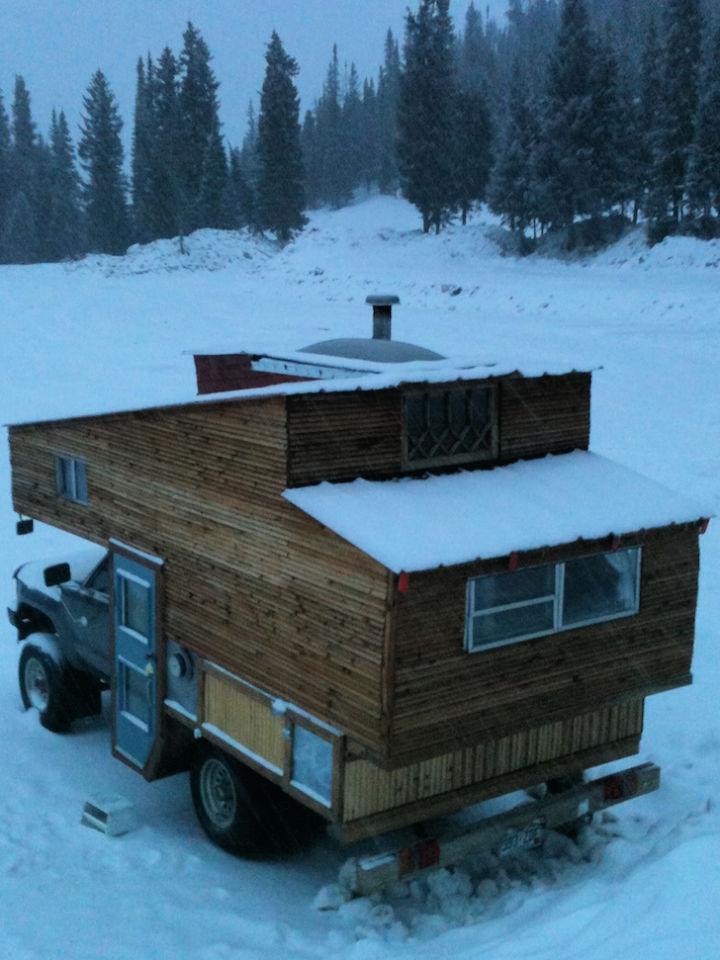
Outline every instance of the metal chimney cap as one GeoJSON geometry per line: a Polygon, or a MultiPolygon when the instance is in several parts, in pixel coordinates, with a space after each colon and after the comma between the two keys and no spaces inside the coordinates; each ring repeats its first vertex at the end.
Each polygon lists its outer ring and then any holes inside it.
{"type": "Polygon", "coordinates": [[[366,298],[366,304],[374,306],[391,306],[400,304],[400,299],[397,295],[379,294],[374,295],[368,295],[366,298]]]}

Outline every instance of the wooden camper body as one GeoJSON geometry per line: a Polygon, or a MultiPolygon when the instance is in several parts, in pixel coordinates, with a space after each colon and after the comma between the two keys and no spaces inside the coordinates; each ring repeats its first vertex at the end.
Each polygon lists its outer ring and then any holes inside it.
{"type": "MultiPolygon", "coordinates": [[[[323,814],[346,840],[462,808],[473,802],[638,752],[646,696],[690,682],[698,567],[698,524],[687,523],[625,533],[612,547],[643,546],[638,614],[470,654],[464,645],[467,578],[508,570],[508,555],[399,576],[282,498],[285,489],[362,477],[381,480],[413,472],[404,453],[403,396],[415,383],[380,389],[301,393],[292,391],[10,427],[14,506],[18,512],[106,546],[113,539],[162,558],[161,644],[176,644],[194,653],[200,675],[195,713],[167,701],[163,648],[159,650],[158,741],[144,773],[149,779],[184,766],[195,733],[219,744],[323,814]],[[323,800],[294,781],[293,743],[299,729],[308,729],[332,744],[332,794],[323,800]],[[71,503],[57,495],[54,463],[59,454],[83,459],[87,469],[88,504],[71,503]]],[[[494,392],[497,434],[493,457],[464,467],[479,469],[588,448],[591,376],[575,372],[562,375],[482,377],[494,392]]],[[[562,561],[611,548],[607,541],[578,541],[519,554],[512,561],[519,567],[562,561]]]]}

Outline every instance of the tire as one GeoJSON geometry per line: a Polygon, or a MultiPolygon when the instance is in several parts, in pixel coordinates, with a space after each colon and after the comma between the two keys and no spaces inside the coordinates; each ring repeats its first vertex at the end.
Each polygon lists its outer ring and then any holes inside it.
{"type": "Polygon", "coordinates": [[[266,859],[284,856],[303,847],[314,834],[322,821],[286,794],[281,789],[223,751],[203,743],[191,768],[190,779],[193,803],[199,822],[209,839],[218,846],[232,853],[251,859],[266,859]]]}
{"type": "Polygon", "coordinates": [[[67,698],[66,668],[59,664],[39,646],[32,643],[31,636],[23,647],[19,661],[19,684],[22,701],[26,709],[37,709],[42,726],[54,732],[65,732],[69,727],[72,717],[67,698]]]}

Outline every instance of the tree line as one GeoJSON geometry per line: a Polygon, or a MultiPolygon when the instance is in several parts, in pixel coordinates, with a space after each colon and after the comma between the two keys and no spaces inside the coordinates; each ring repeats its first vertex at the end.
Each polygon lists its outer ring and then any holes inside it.
{"type": "Polygon", "coordinates": [[[207,43],[193,24],[187,24],[179,54],[168,48],[138,60],[129,177],[126,172],[118,105],[103,71],[95,72],[85,94],[76,156],[65,113],[53,112],[47,140],[37,131],[25,82],[17,76],[9,116],[0,92],[0,262],[26,263],[75,257],[89,251],[120,254],[133,242],[184,236],[201,227],[271,231],[283,242],[303,228],[308,207],[346,205],[362,188],[402,194],[418,208],[424,229],[438,231],[457,216],[464,223],[475,206],[486,201],[525,246],[547,231],[558,231],[568,244],[602,241],[625,222],[646,219],[651,241],[678,230],[708,237],[720,233],[720,24],[713,28],[710,0],[663,0],[661,8],[636,0],[509,0],[506,24],[501,28],[470,3],[460,31],[449,16],[449,0],[420,0],[416,10],[407,12],[403,46],[388,30],[378,77],[360,78],[354,64],[342,62],[334,46],[321,95],[299,122],[298,67],[275,32],[266,49],[266,66],[258,113],[251,102],[243,144],[228,146],[222,132],[218,83],[207,43]]]}

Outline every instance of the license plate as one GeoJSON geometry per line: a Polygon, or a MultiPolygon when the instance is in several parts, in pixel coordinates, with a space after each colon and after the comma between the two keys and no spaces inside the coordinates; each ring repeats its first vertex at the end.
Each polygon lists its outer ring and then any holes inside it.
{"type": "Polygon", "coordinates": [[[508,832],[501,842],[498,851],[499,855],[503,856],[524,850],[531,849],[539,846],[542,842],[543,830],[541,825],[534,823],[522,828],[515,829],[508,832]]]}

